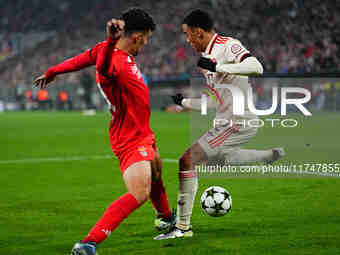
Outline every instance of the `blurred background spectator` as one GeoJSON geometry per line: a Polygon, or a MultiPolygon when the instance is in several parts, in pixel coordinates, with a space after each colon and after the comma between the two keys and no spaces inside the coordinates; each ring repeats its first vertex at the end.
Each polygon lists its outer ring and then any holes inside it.
{"type": "MultiPolygon", "coordinates": [[[[339,47],[340,37],[340,0],[265,0],[261,1],[249,0],[193,0],[189,1],[177,0],[167,1],[95,0],[57,0],[13,0],[0,2],[0,87],[14,87],[30,88],[34,77],[42,73],[48,68],[91,47],[97,42],[105,39],[105,25],[107,20],[113,17],[118,17],[123,10],[132,6],[142,7],[153,15],[158,26],[150,42],[137,57],[137,61],[145,77],[149,82],[175,79],[180,80],[188,79],[192,74],[197,74],[195,54],[186,41],[181,31],[181,22],[187,12],[196,8],[202,8],[213,14],[218,32],[239,39],[263,63],[265,72],[284,73],[337,72],[340,67],[340,51],[339,47]]],[[[71,74],[58,77],[57,85],[69,86],[81,85],[82,89],[77,87],[86,109],[94,108],[91,95],[95,84],[94,67],[89,70],[85,70],[78,74],[71,74]]],[[[18,90],[17,98],[21,100],[24,92],[18,90]]],[[[51,97],[58,98],[55,93],[51,97]]]]}

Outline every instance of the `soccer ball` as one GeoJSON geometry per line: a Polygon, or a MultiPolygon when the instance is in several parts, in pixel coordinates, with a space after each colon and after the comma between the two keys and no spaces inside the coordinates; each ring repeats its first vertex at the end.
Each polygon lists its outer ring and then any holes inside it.
{"type": "Polygon", "coordinates": [[[229,212],[232,206],[232,200],[231,196],[227,190],[221,187],[217,186],[214,186],[210,187],[204,191],[201,197],[201,205],[204,211],[209,215],[215,217],[219,217],[224,215],[228,212],[229,212]]]}

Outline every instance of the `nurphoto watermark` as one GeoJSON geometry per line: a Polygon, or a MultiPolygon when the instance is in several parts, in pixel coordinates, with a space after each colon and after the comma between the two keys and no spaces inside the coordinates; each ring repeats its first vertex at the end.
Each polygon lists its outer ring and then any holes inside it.
{"type": "MultiPolygon", "coordinates": [[[[229,90],[232,97],[232,105],[231,107],[233,116],[244,116],[246,107],[249,112],[257,116],[266,116],[274,114],[277,110],[277,109],[280,104],[280,116],[287,116],[287,106],[291,105],[296,107],[304,116],[310,116],[313,114],[303,105],[308,103],[311,99],[311,92],[305,88],[297,87],[282,87],[280,91],[280,97],[279,94],[279,89],[276,87],[272,87],[272,91],[271,106],[267,109],[256,109],[254,102],[254,97],[252,88],[250,86],[245,96],[244,93],[240,88],[232,84],[216,84],[213,89],[229,90]],[[294,98],[288,98],[288,94],[299,95],[294,98]]],[[[224,118],[214,118],[214,127],[220,125],[227,125],[231,126],[236,125],[246,127],[246,126],[259,128],[264,126],[269,123],[272,128],[279,126],[286,128],[293,128],[298,126],[298,120],[290,118],[280,119],[261,119],[257,118],[236,120],[224,118]]],[[[204,93],[201,96],[201,115],[207,115],[208,105],[208,95],[204,93]]],[[[219,104],[225,103],[218,94],[218,90],[215,90],[215,94],[220,98],[219,104]]]]}

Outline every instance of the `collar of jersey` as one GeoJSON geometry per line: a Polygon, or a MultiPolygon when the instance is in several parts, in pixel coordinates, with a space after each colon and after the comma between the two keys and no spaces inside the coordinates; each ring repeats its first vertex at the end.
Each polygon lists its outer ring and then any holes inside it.
{"type": "Polygon", "coordinates": [[[207,47],[206,48],[205,53],[204,51],[204,55],[209,55],[211,52],[213,46],[214,46],[216,39],[218,35],[216,32],[215,34],[211,39],[207,47]]]}
{"type": "Polygon", "coordinates": [[[125,51],[118,48],[115,48],[114,51],[118,51],[123,53],[124,54],[128,56],[134,60],[134,56],[125,51]]]}

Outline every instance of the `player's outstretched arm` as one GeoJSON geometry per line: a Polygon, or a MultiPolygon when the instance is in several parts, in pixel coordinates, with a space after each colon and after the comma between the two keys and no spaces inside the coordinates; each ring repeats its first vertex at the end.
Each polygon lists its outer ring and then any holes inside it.
{"type": "Polygon", "coordinates": [[[96,64],[96,60],[97,54],[103,43],[98,43],[97,45],[92,48],[87,50],[80,54],[74,57],[68,59],[57,65],[50,68],[44,73],[47,78],[51,78],[55,76],[60,74],[72,72],[77,71],[82,69],[96,64]]]}
{"type": "MultiPolygon", "coordinates": [[[[42,89],[48,87],[51,82],[55,80],[56,75],[60,74],[65,73],[76,71],[96,64],[97,55],[99,51],[103,48],[105,42],[99,43],[91,49],[89,49],[78,55],[69,59],[68,59],[61,63],[55,66],[48,69],[45,74],[40,76],[36,78],[34,82],[34,86],[42,89]]],[[[119,39],[123,31],[125,23],[121,20],[116,19],[112,19],[106,23],[106,32],[107,38],[106,43],[111,44],[115,44],[119,39]]]]}
{"type": "Polygon", "coordinates": [[[34,80],[34,87],[39,87],[37,88],[43,89],[47,88],[51,82],[55,80],[55,76],[50,77],[46,77],[46,75],[44,74],[38,77],[34,80]]]}
{"type": "Polygon", "coordinates": [[[232,64],[217,64],[216,68],[216,72],[233,74],[240,75],[259,75],[263,73],[263,67],[256,57],[250,56],[246,58],[240,63],[232,64]]]}
{"type": "Polygon", "coordinates": [[[212,72],[224,73],[229,74],[239,75],[243,75],[248,76],[246,75],[254,74],[258,75],[263,73],[263,67],[261,63],[254,57],[249,54],[249,56],[243,59],[243,61],[239,63],[231,64],[219,64],[206,57],[201,57],[199,60],[197,65],[202,68],[208,70],[212,72]]]}
{"type": "MultiPolygon", "coordinates": [[[[201,109],[201,99],[197,98],[183,98],[185,97],[181,94],[177,94],[171,97],[173,98],[174,103],[187,109],[198,111],[202,110],[201,109]]],[[[209,97],[207,97],[207,106],[208,108],[212,108],[214,107],[214,103],[212,99],[209,97]]]]}

